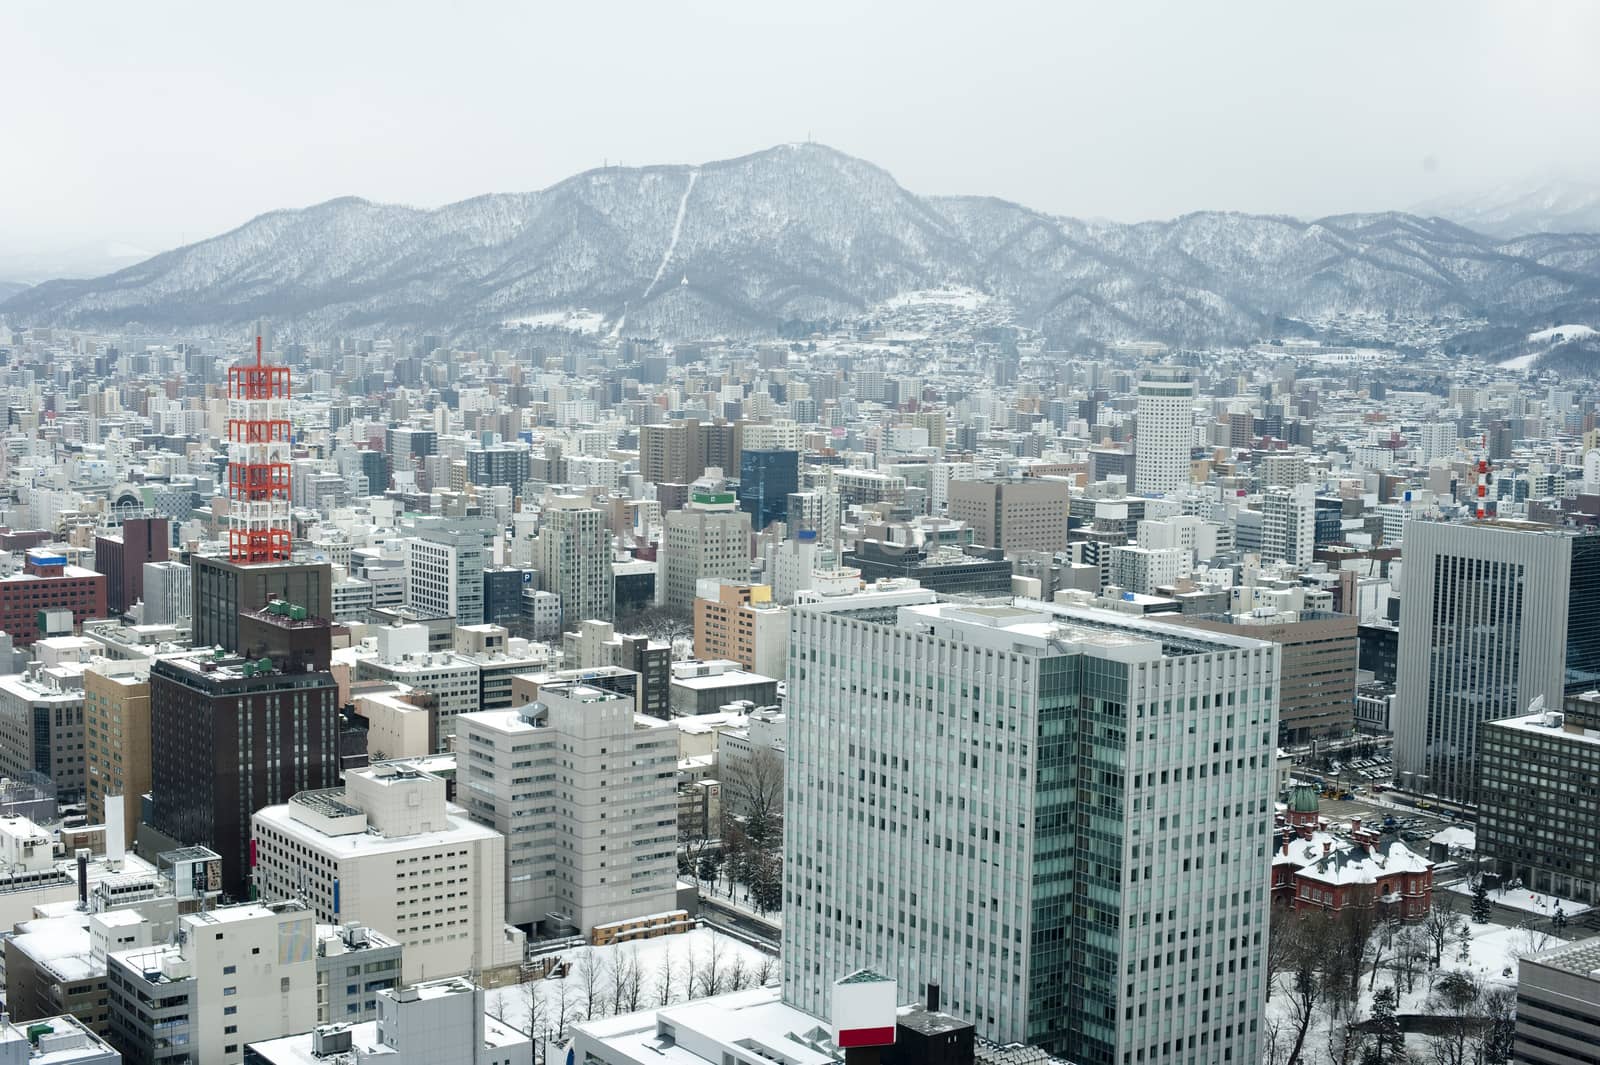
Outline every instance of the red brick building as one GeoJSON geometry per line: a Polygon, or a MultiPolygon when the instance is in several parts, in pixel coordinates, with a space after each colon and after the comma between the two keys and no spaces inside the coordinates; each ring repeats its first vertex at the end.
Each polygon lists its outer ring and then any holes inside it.
{"type": "Polygon", "coordinates": [[[1300,869],[1294,876],[1294,906],[1297,912],[1320,910],[1335,915],[1349,908],[1375,909],[1383,916],[1416,921],[1426,916],[1431,906],[1433,865],[1396,838],[1366,839],[1350,842],[1300,869]]]}
{"type": "Polygon", "coordinates": [[[79,630],[84,620],[107,617],[107,582],[104,575],[80,567],[68,565],[65,557],[43,548],[34,548],[27,551],[24,572],[0,579],[0,630],[10,634],[17,647],[29,646],[43,635],[39,630],[40,613],[55,610],[71,610],[73,631],[79,630]]]}

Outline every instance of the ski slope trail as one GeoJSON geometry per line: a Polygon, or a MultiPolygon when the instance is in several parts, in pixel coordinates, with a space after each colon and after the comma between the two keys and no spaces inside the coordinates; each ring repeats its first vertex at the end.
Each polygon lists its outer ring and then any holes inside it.
{"type": "Polygon", "coordinates": [[[640,298],[648,298],[665,273],[678,244],[686,214],[688,201],[699,175],[699,167],[690,171],[685,189],[679,205],[670,239],[662,259],[651,281],[640,298]]]}

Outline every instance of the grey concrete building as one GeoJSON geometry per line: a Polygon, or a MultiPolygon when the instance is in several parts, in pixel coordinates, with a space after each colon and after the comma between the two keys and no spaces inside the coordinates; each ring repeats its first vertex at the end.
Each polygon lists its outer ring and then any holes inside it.
{"type": "Polygon", "coordinates": [[[1590,904],[1600,902],[1600,821],[1594,813],[1600,806],[1600,693],[1592,692],[1567,699],[1563,711],[1544,710],[1484,725],[1479,758],[1477,845],[1479,854],[1490,859],[1502,877],[1522,879],[1531,889],[1590,904]]]}
{"type": "Polygon", "coordinates": [[[1414,520],[1407,525],[1404,549],[1396,700],[1393,719],[1396,784],[1404,789],[1466,803],[1476,803],[1476,758],[1481,724],[1523,714],[1537,695],[1551,708],[1561,706],[1564,691],[1591,688],[1600,678],[1600,612],[1589,608],[1600,599],[1600,536],[1521,521],[1495,520],[1456,524],[1414,520]]]}
{"type": "Polygon", "coordinates": [[[1281,679],[1279,706],[1279,743],[1288,746],[1348,736],[1353,728],[1358,669],[1357,618],[1352,615],[1308,610],[1263,617],[1250,614],[1183,616],[1180,622],[1197,628],[1271,641],[1280,647],[1281,679]]]}
{"type": "Polygon", "coordinates": [[[1592,1065],[1600,1060],[1600,970],[1600,938],[1590,938],[1519,960],[1515,1039],[1512,1058],[1521,1065],[1592,1065]]]}
{"type": "Polygon", "coordinates": [[[1066,480],[1051,478],[1024,478],[1006,481],[952,481],[949,486],[948,517],[964,522],[973,529],[976,544],[1000,549],[1008,555],[1025,551],[1056,552],[1067,548],[1070,511],[1069,485],[1066,480]]]}

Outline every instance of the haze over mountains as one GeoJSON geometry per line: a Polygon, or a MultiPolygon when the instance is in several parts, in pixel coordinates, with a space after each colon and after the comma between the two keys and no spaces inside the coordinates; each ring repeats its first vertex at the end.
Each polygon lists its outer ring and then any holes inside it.
{"type": "Polygon", "coordinates": [[[967,286],[1010,302],[1019,321],[1066,345],[1137,337],[1200,347],[1310,330],[1304,323],[1352,311],[1462,320],[1462,330],[1490,327],[1517,336],[1558,322],[1600,322],[1600,234],[1493,236],[1447,221],[1397,212],[1335,216],[1308,222],[1284,217],[1202,212],[1167,221],[1127,224],[1051,216],[997,198],[916,196],[871,163],[811,143],[695,166],[611,168],[585,172],[539,192],[486,195],[430,211],[342,198],[305,209],[269,212],[230,232],[93,280],[47,282],[10,297],[0,311],[11,323],[168,331],[241,331],[263,314],[306,337],[419,332],[490,339],[510,320],[546,322],[580,309],[595,312],[581,321],[621,335],[666,338],[768,335],[795,323],[852,316],[900,292],[945,285],[967,286]]]}

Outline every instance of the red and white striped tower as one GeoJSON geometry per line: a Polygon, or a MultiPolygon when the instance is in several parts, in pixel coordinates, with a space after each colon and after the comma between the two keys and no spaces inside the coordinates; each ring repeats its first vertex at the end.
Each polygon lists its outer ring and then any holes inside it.
{"type": "Polygon", "coordinates": [[[229,557],[232,562],[249,565],[290,559],[291,525],[290,461],[291,427],[289,418],[290,368],[262,364],[262,340],[257,332],[255,362],[229,368],[229,557]]]}
{"type": "Polygon", "coordinates": [[[1488,488],[1492,481],[1492,467],[1488,461],[1486,436],[1481,441],[1483,448],[1478,459],[1476,471],[1475,515],[1478,520],[1484,520],[1488,515],[1488,488]]]}

